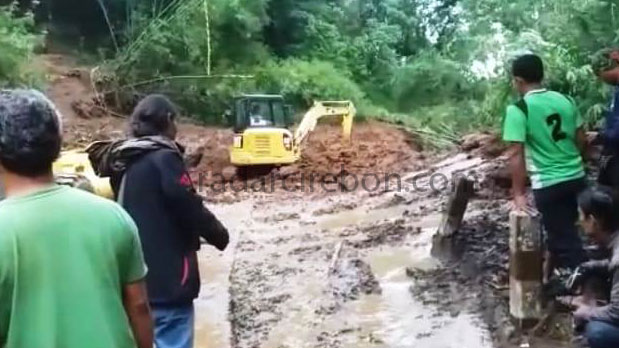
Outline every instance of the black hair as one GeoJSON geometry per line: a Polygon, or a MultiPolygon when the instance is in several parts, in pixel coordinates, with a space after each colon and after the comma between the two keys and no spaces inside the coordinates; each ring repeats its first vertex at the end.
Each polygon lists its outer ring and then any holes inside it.
{"type": "Polygon", "coordinates": [[[541,83],[544,78],[544,67],[542,59],[538,56],[533,54],[526,54],[528,55],[523,55],[514,60],[512,67],[512,75],[515,77],[519,77],[523,79],[529,83],[541,83]]]}
{"type": "Polygon", "coordinates": [[[616,204],[617,202],[616,195],[611,188],[603,186],[592,188],[590,188],[584,191],[579,195],[578,204],[585,217],[593,216],[602,226],[605,230],[614,233],[618,226],[616,210],[617,208],[616,204]]]}
{"type": "Polygon", "coordinates": [[[42,93],[32,90],[2,90],[0,94],[0,163],[8,172],[27,177],[35,177],[51,173],[53,163],[59,156],[62,144],[61,127],[61,118],[53,104],[42,93]]]}
{"type": "Polygon", "coordinates": [[[132,113],[130,121],[130,131],[132,136],[137,137],[163,135],[169,128],[178,114],[178,109],[168,98],[162,95],[153,94],[146,97],[140,101],[132,113]]]}

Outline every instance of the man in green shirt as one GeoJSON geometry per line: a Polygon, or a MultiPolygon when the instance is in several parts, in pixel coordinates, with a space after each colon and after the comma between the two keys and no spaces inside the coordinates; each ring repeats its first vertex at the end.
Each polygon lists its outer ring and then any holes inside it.
{"type": "Polygon", "coordinates": [[[522,98],[519,102],[508,107],[504,122],[503,139],[511,144],[510,155],[510,167],[512,173],[514,201],[517,209],[527,211],[526,186],[527,172],[530,179],[537,208],[542,216],[542,223],[546,232],[548,248],[551,256],[547,271],[556,267],[576,267],[585,257],[582,242],[576,227],[578,218],[577,195],[586,187],[583,155],[586,144],[586,135],[582,127],[583,121],[573,100],[559,93],[542,88],[544,69],[542,61],[537,55],[524,55],[514,61],[512,69],[514,86],[522,98]]]}
{"type": "Polygon", "coordinates": [[[17,90],[13,91],[0,91],[0,175],[8,198],[0,202],[0,348],[153,348],[152,326],[144,282],[146,271],[135,225],[129,216],[115,203],[75,189],[54,185],[52,163],[58,157],[61,146],[61,121],[52,104],[41,93],[34,91],[17,90]]]}

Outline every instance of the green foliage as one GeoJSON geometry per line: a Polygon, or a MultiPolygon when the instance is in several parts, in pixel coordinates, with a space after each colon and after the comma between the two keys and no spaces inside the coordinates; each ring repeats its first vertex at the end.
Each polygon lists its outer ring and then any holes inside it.
{"type": "Polygon", "coordinates": [[[397,70],[393,90],[398,111],[408,112],[420,107],[458,101],[464,98],[470,98],[473,94],[473,85],[462,73],[463,67],[455,61],[445,58],[435,52],[427,52],[416,57],[413,61],[397,70]]]}
{"type": "Polygon", "coordinates": [[[216,122],[233,96],[243,93],[280,93],[299,108],[307,107],[315,99],[349,99],[355,101],[361,114],[382,117],[411,127],[433,146],[453,145],[466,131],[499,130],[506,105],[517,98],[510,88],[509,65],[513,58],[525,52],[534,52],[542,56],[547,67],[547,87],[574,96],[589,125],[597,124],[608,100],[608,89],[595,79],[590,63],[590,55],[601,48],[618,42],[617,17],[619,1],[585,0],[285,0],[113,0],[110,4],[110,12],[122,45],[120,52],[107,66],[118,86],[130,85],[125,90],[139,95],[154,91],[169,93],[189,112],[208,122],[216,122]],[[156,84],[140,82],[157,78],[156,84]],[[195,77],[177,79],[178,75],[195,77]],[[206,9],[210,26],[208,30],[206,9]]]}
{"type": "Polygon", "coordinates": [[[291,59],[276,63],[270,63],[259,69],[256,75],[256,83],[263,93],[282,94],[285,98],[298,105],[307,107],[311,105],[313,101],[318,99],[329,100],[351,100],[358,104],[364,100],[365,96],[356,83],[352,81],[346,73],[336,68],[331,63],[320,61],[307,61],[295,59],[291,59]]]}
{"type": "Polygon", "coordinates": [[[33,71],[28,66],[33,55],[34,50],[39,42],[39,38],[34,32],[34,23],[32,15],[18,16],[14,7],[10,6],[8,7],[0,7],[0,87],[8,87],[24,85],[31,85],[39,83],[39,76],[33,71]]]}

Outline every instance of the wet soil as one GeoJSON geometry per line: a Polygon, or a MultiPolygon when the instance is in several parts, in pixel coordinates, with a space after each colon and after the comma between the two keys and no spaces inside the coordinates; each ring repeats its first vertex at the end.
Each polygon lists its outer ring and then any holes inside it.
{"type": "MultiPolygon", "coordinates": [[[[191,175],[200,192],[211,202],[235,202],[252,197],[274,194],[294,195],[306,197],[361,190],[365,187],[380,191],[389,186],[383,183],[395,180],[391,176],[405,173],[422,166],[424,157],[411,134],[388,124],[371,121],[356,124],[353,130],[352,143],[342,143],[341,127],[330,120],[318,126],[305,143],[300,162],[289,166],[273,167],[261,173],[252,173],[248,176],[226,174],[233,168],[229,161],[229,148],[232,144],[233,131],[223,128],[201,126],[181,117],[177,141],[186,147],[191,163],[191,175]]],[[[96,74],[96,69],[81,66],[72,58],[57,53],[38,56],[38,64],[46,70],[50,82],[46,93],[57,106],[63,116],[64,140],[64,149],[80,149],[97,140],[125,138],[127,131],[127,116],[115,113],[96,97],[95,86],[92,80],[96,74]]]]}
{"type": "MultiPolygon", "coordinates": [[[[445,193],[411,191],[376,194],[360,193],[309,200],[290,198],[284,206],[278,201],[265,201],[255,204],[239,235],[236,254],[230,276],[230,312],[232,347],[492,347],[494,343],[492,328],[476,300],[483,288],[459,273],[460,266],[432,255],[434,233],[440,220],[445,193]]],[[[450,159],[429,169],[436,173],[449,174],[457,170],[479,168],[481,161],[464,157],[457,160],[450,159]]],[[[477,256],[504,252],[489,240],[473,249],[480,251],[477,256]]],[[[503,264],[487,267],[489,273],[504,273],[503,264]]],[[[476,220],[472,220],[470,229],[488,230],[476,220]]],[[[485,235],[466,233],[484,239],[485,235]]]]}
{"type": "MultiPolygon", "coordinates": [[[[309,140],[302,161],[294,165],[275,169],[266,177],[286,180],[295,190],[276,189],[271,192],[223,191],[213,188],[212,173],[223,173],[229,165],[227,148],[232,142],[232,131],[182,122],[179,128],[180,142],[186,145],[195,164],[191,175],[208,205],[230,230],[232,243],[223,254],[205,245],[199,255],[203,287],[196,304],[196,347],[266,348],[335,347],[395,347],[464,348],[516,346],[524,342],[508,320],[506,295],[507,268],[507,190],[509,179],[501,160],[493,159],[504,150],[493,135],[484,134],[464,139],[463,145],[469,153],[453,153],[426,159],[412,137],[402,130],[382,123],[371,122],[355,125],[352,146],[341,144],[339,125],[321,124],[309,140]],[[455,174],[469,176],[475,180],[477,193],[467,213],[463,227],[451,242],[437,244],[434,236],[455,174]],[[304,189],[303,177],[312,173],[320,175],[334,174],[334,193],[319,186],[311,193],[304,189]],[[379,188],[373,190],[347,189],[352,176],[360,177],[376,173],[379,188]],[[393,187],[385,174],[398,174],[393,187]]],[[[84,110],[92,99],[90,71],[61,56],[43,57],[52,78],[48,94],[64,114],[65,148],[80,148],[94,140],[123,137],[126,119],[84,110]]],[[[532,347],[552,347],[551,343],[543,342],[532,347]]],[[[243,185],[243,181],[233,178],[230,183],[243,185]]],[[[263,180],[266,176],[252,177],[253,182],[263,180]]]]}
{"type": "Polygon", "coordinates": [[[205,195],[214,201],[235,201],[252,197],[276,194],[302,196],[306,199],[331,193],[336,194],[351,191],[361,191],[365,188],[376,191],[384,191],[399,173],[405,173],[424,165],[423,156],[415,144],[411,135],[395,127],[374,121],[356,124],[353,130],[353,139],[351,144],[342,143],[341,130],[340,126],[327,123],[318,125],[303,147],[301,160],[293,165],[269,168],[258,171],[251,167],[244,176],[226,174],[231,167],[228,156],[228,148],[232,142],[232,132],[219,132],[209,138],[201,138],[204,150],[203,162],[194,170],[194,176],[205,195]]]}

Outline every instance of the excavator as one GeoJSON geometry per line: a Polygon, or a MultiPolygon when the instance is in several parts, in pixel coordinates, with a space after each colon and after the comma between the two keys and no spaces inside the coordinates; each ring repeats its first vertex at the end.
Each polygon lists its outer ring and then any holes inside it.
{"type": "Polygon", "coordinates": [[[91,164],[87,153],[83,150],[73,150],[63,152],[60,157],[53,165],[53,171],[56,183],[81,189],[105,198],[114,199],[114,195],[110,183],[109,178],[102,178],[97,176],[91,164]]]}
{"type": "MultiPolygon", "coordinates": [[[[280,95],[244,95],[234,99],[233,111],[227,113],[228,122],[232,124],[235,133],[233,145],[230,149],[230,161],[235,167],[246,168],[262,165],[275,166],[296,163],[300,158],[303,145],[308,136],[315,128],[319,119],[326,116],[342,116],[343,142],[350,142],[352,128],[356,110],[352,102],[348,101],[316,101],[304,116],[294,132],[290,130],[294,124],[291,108],[284,103],[284,98],[280,95]]],[[[79,188],[113,200],[113,194],[108,178],[101,178],[96,175],[84,150],[65,151],[54,164],[53,169],[56,181],[60,184],[79,188]]]]}
{"type": "Polygon", "coordinates": [[[312,107],[306,112],[301,121],[294,131],[290,130],[294,123],[290,106],[284,105],[284,98],[280,95],[244,95],[234,100],[233,110],[227,113],[228,121],[233,127],[235,132],[233,144],[230,150],[230,163],[237,167],[245,167],[263,165],[283,165],[295,163],[299,160],[304,143],[310,133],[314,131],[319,119],[329,116],[342,117],[343,141],[350,142],[353,122],[356,112],[354,105],[351,101],[315,101],[312,107]]]}

